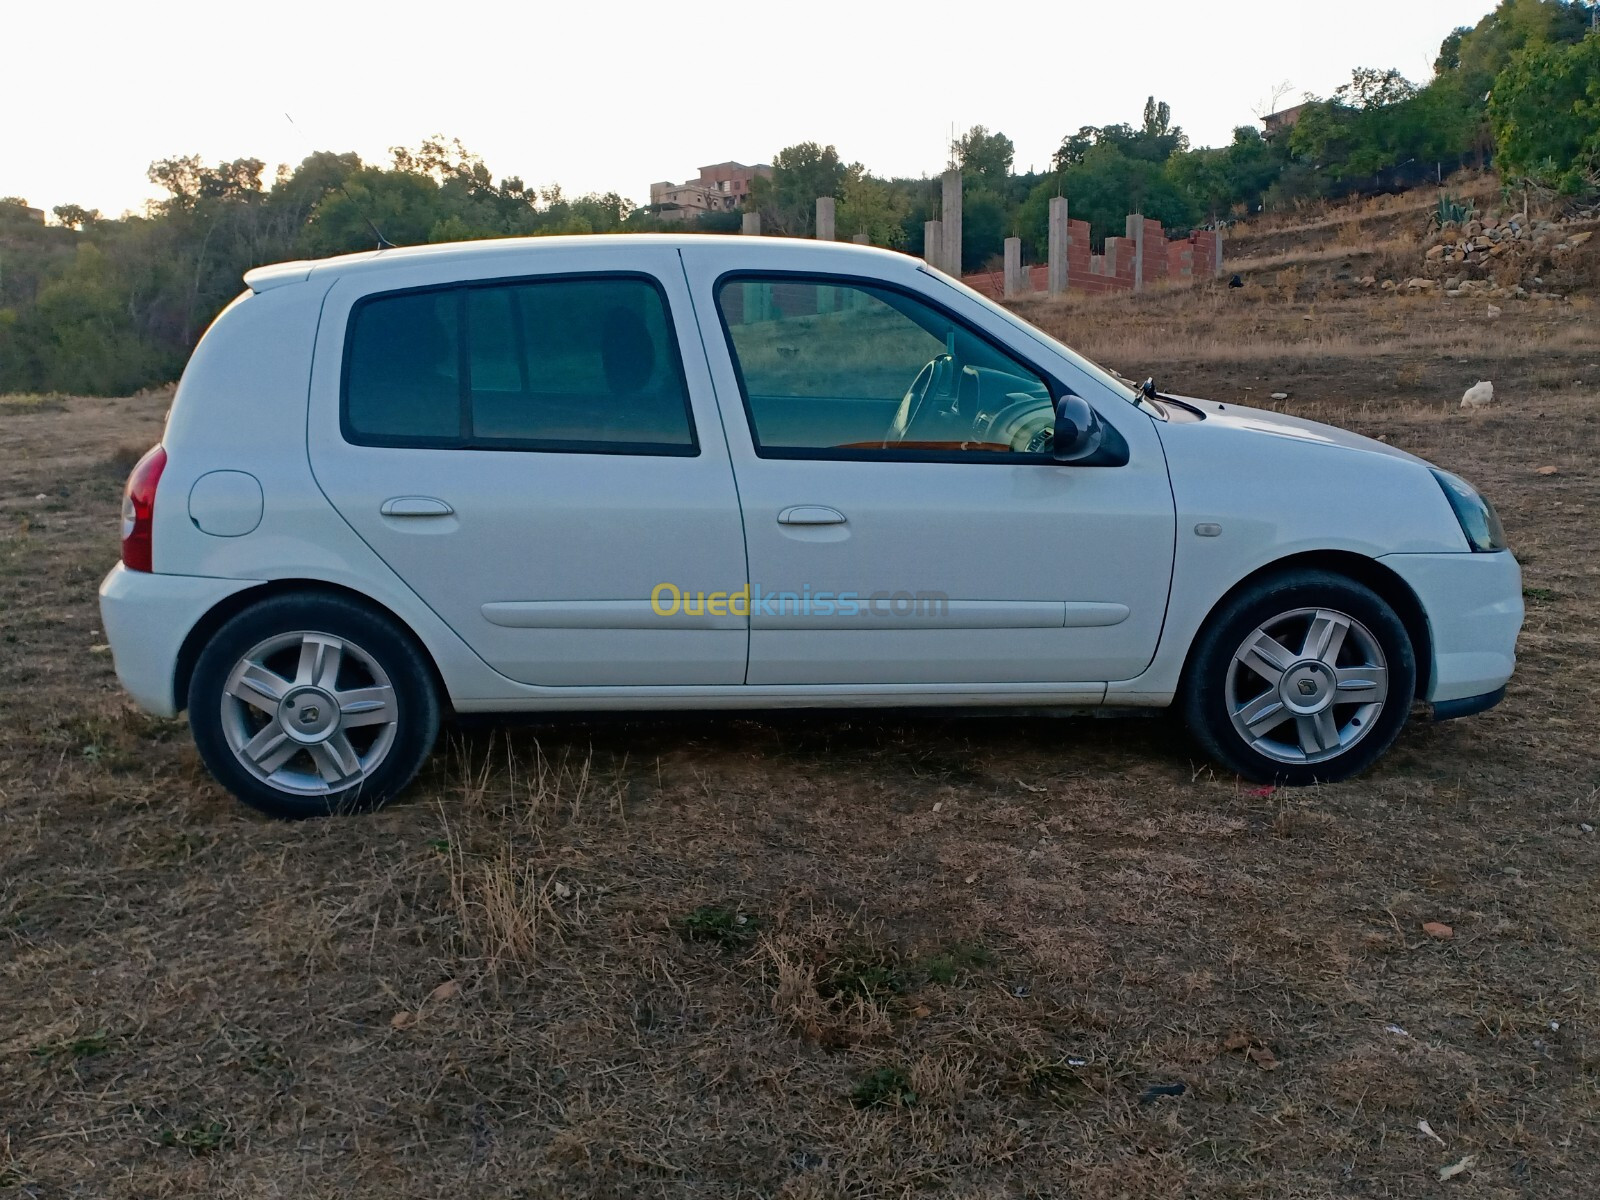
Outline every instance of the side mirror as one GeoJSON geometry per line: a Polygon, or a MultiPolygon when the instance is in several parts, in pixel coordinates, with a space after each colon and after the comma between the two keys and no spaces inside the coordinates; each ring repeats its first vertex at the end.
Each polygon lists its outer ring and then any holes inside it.
{"type": "Polygon", "coordinates": [[[1094,454],[1100,447],[1103,440],[1103,430],[1097,415],[1091,406],[1082,398],[1072,394],[1066,394],[1056,403],[1052,443],[1052,455],[1058,462],[1071,462],[1080,460],[1094,454]]]}

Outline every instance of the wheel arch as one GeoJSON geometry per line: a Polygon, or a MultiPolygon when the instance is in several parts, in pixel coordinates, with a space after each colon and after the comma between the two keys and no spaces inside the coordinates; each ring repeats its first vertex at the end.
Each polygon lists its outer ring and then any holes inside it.
{"type": "Polygon", "coordinates": [[[173,694],[177,711],[186,710],[194,670],[205,647],[217,631],[237,614],[262,601],[282,595],[330,596],[354,603],[389,621],[412,643],[427,666],[441,709],[450,710],[451,697],[435,658],[429,648],[404,619],[387,606],[354,589],[316,579],[285,579],[271,581],[233,593],[221,600],[198,621],[185,638],[178,654],[174,671],[173,694]]]}
{"type": "MultiPolygon", "coordinates": [[[[1371,589],[1396,612],[1411,642],[1416,663],[1415,699],[1427,696],[1433,668],[1433,651],[1431,630],[1421,602],[1409,585],[1396,573],[1376,560],[1351,551],[1319,550],[1295,554],[1265,564],[1238,581],[1214,603],[1199,626],[1202,631],[1241,592],[1271,576],[1298,569],[1319,569],[1344,576],[1371,589]]],[[[1200,638],[1197,633],[1186,652],[1182,678],[1186,681],[1200,638]]]]}

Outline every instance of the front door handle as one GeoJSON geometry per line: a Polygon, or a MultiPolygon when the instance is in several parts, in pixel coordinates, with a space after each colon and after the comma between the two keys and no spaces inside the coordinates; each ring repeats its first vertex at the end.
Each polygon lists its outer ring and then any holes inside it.
{"type": "Polygon", "coordinates": [[[777,519],[779,524],[795,526],[820,526],[845,524],[848,520],[843,514],[830,507],[815,505],[801,505],[788,507],[780,512],[777,519]]]}
{"type": "Polygon", "coordinates": [[[452,515],[454,510],[449,504],[437,498],[421,496],[402,496],[386,500],[380,507],[380,513],[385,516],[394,517],[435,517],[452,515]]]}

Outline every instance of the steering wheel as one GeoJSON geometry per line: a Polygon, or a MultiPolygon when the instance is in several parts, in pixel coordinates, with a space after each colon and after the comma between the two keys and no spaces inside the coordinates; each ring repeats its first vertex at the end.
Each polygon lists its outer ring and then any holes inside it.
{"type": "Polygon", "coordinates": [[[1005,404],[988,423],[983,439],[989,443],[1008,446],[1012,451],[1022,453],[1042,453],[1050,450],[1055,419],[1054,407],[1048,398],[1024,393],[1010,393],[1005,404]]]}
{"type": "Polygon", "coordinates": [[[950,394],[955,377],[956,365],[953,355],[945,353],[932,359],[920,369],[902,398],[883,440],[883,447],[888,448],[905,440],[915,423],[929,394],[950,394]]]}

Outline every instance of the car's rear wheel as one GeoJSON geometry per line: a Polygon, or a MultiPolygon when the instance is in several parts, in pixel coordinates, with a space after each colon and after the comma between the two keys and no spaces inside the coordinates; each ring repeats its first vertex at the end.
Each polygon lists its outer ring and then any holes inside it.
{"type": "Polygon", "coordinates": [[[201,757],[215,778],[244,802],[273,817],[302,818],[376,807],[408,785],[431,749],[439,725],[439,705],[429,667],[410,637],[385,617],[341,596],[285,596],[267,599],[237,614],[222,626],[199,656],[189,689],[190,724],[201,757]]]}
{"type": "Polygon", "coordinates": [[[1225,766],[1252,780],[1296,785],[1344,780],[1366,769],[1393,743],[1409,714],[1416,683],[1415,654],[1403,623],[1386,600],[1361,583],[1327,571],[1296,569],[1248,585],[1209,620],[1195,643],[1181,697],[1184,718],[1202,749],[1225,766]]]}

